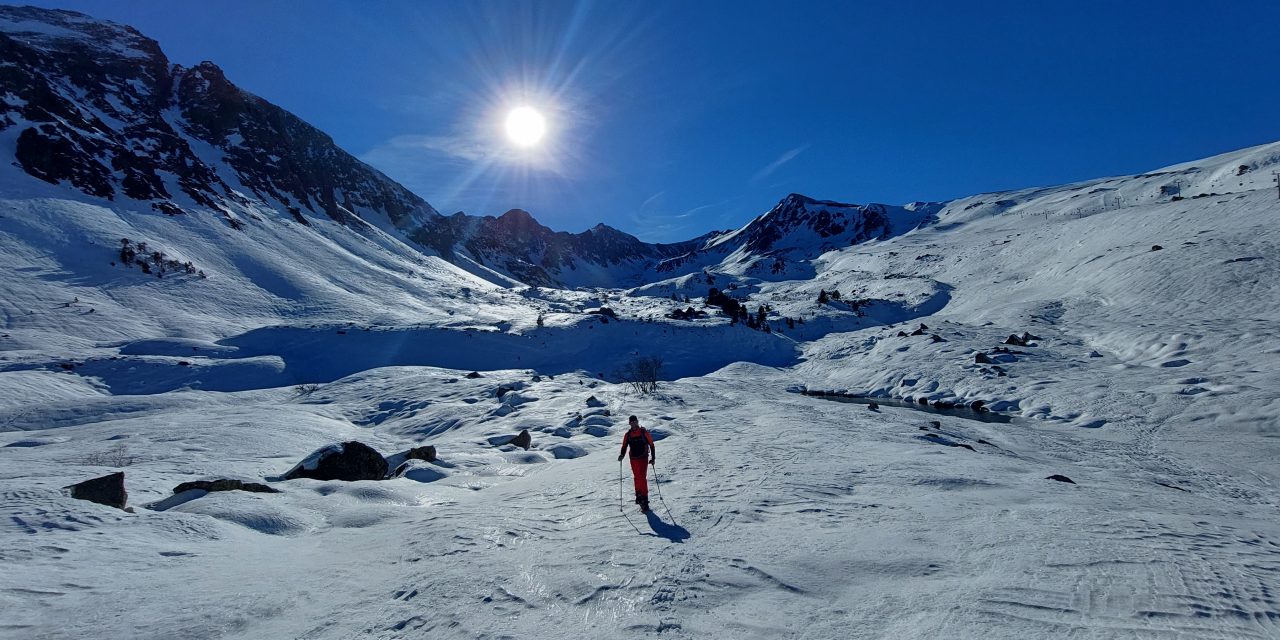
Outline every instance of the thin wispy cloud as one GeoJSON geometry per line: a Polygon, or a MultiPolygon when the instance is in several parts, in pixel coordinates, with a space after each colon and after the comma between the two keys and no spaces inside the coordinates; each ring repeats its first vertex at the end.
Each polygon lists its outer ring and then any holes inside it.
{"type": "Polygon", "coordinates": [[[660,191],[646,198],[632,215],[631,220],[637,230],[635,234],[638,238],[648,241],[670,241],[674,239],[686,240],[688,235],[704,233],[708,228],[708,222],[720,220],[723,216],[715,214],[718,210],[740,198],[730,198],[685,209],[672,210],[666,203],[666,191],[660,191]]]}
{"type": "Polygon", "coordinates": [[[365,161],[375,160],[382,156],[406,152],[423,152],[470,162],[482,161],[492,155],[492,149],[468,136],[434,135],[401,135],[388,140],[364,155],[365,161]]]}
{"type": "Polygon", "coordinates": [[[755,173],[751,178],[751,182],[755,183],[768,177],[784,165],[791,161],[809,148],[812,144],[805,144],[805,145],[791,149],[781,154],[778,158],[755,173]]]}

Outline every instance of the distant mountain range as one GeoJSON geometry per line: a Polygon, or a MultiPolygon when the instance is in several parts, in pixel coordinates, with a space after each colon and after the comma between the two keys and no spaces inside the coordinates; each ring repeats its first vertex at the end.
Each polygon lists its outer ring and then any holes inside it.
{"type": "Polygon", "coordinates": [[[6,89],[0,113],[0,148],[29,176],[120,205],[169,215],[180,225],[182,216],[215,215],[250,234],[256,225],[309,224],[319,215],[360,233],[374,226],[429,254],[435,254],[483,278],[502,285],[567,286],[632,286],[700,271],[728,269],[765,278],[792,274],[794,266],[831,249],[888,237],[928,222],[942,205],[923,204],[900,207],[842,204],[793,194],[742,228],[669,244],[652,244],[602,224],[579,234],[552,231],[518,208],[499,216],[441,215],[422,198],[337,146],[329,136],[285,110],[232,84],[217,65],[207,61],[190,68],[170,63],[157,43],[130,27],[68,11],[0,6],[0,84],[6,89]]]}

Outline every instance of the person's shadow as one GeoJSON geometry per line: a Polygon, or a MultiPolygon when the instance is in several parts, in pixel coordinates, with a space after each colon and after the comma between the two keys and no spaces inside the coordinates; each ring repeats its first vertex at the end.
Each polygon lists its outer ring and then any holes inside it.
{"type": "Polygon", "coordinates": [[[676,543],[680,543],[692,536],[689,531],[681,526],[673,522],[669,524],[663,521],[655,512],[651,510],[646,515],[648,523],[655,534],[676,543]]]}

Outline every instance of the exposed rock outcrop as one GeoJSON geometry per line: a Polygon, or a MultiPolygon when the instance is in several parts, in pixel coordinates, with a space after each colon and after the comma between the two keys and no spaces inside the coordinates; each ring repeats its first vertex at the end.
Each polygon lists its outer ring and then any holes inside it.
{"type": "Polygon", "coordinates": [[[105,476],[88,480],[68,486],[63,488],[73,498],[92,502],[122,509],[126,507],[128,496],[124,483],[124,472],[117,472],[105,476]]]}

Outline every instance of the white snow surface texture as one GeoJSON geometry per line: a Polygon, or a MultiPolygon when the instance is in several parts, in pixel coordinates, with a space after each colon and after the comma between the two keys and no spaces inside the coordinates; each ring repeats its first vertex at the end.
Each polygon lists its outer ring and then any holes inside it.
{"type": "Polygon", "coordinates": [[[773,257],[719,249],[745,233],[723,236],[696,258],[700,270],[627,290],[500,288],[377,230],[357,233],[328,220],[231,228],[214,212],[169,217],[126,199],[107,201],[35,180],[6,162],[0,172],[0,638],[983,638],[1280,638],[1280,261],[1277,142],[1144,174],[891,209],[892,231],[833,248],[805,227],[772,243],[786,250],[785,269],[762,269],[773,257]],[[411,461],[398,479],[353,482],[279,479],[312,451],[354,439],[388,455],[434,444],[437,461],[411,461]],[[639,514],[615,454],[631,413],[658,437],[654,513],[639,514]],[[732,323],[717,309],[690,321],[665,315],[700,303],[712,285],[768,311],[769,334],[732,323]],[[117,263],[121,238],[142,242],[206,273],[157,276],[117,263]],[[70,498],[61,487],[124,470],[132,512],[70,498]],[[622,365],[649,354],[666,362],[657,394],[643,396],[618,380],[622,365]],[[189,491],[174,497],[176,484],[214,476],[267,483],[281,493],[189,491]],[[798,391],[824,391],[877,398],[881,407],[834,402],[798,391]],[[987,413],[925,412],[920,401],[986,405],[987,413]],[[524,428],[533,434],[529,451],[500,444],[524,428]],[[1001,342],[1024,331],[1035,337],[1027,347],[1001,342]],[[617,321],[586,312],[602,305],[615,310],[617,321]],[[821,289],[842,298],[818,304],[821,289]]]}

